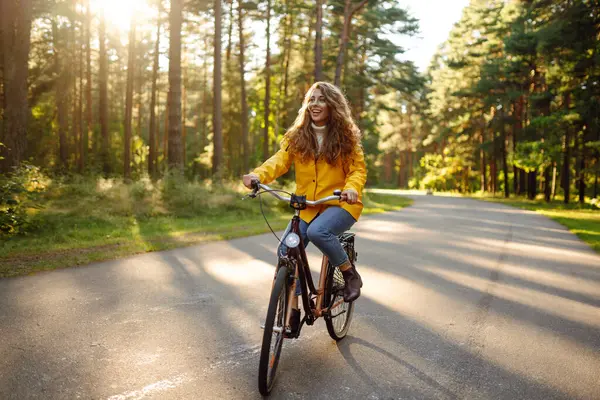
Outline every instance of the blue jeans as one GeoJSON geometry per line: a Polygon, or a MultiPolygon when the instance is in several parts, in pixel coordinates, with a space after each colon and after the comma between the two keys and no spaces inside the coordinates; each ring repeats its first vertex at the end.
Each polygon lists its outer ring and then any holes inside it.
{"type": "MultiPolygon", "coordinates": [[[[338,236],[351,228],[356,221],[349,212],[337,206],[329,206],[322,214],[318,214],[310,223],[300,220],[299,228],[305,248],[312,241],[322,253],[327,256],[331,264],[335,267],[341,266],[348,261],[348,257],[339,241],[338,236]]],[[[287,253],[287,247],[284,243],[281,243],[278,250],[278,254],[283,255],[287,253]]],[[[282,237],[283,242],[288,233],[291,229],[291,222],[282,237]]]]}

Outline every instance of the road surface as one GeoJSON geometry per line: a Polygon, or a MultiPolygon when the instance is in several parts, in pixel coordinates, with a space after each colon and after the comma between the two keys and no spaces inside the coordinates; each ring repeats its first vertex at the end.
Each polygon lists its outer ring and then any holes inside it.
{"type": "MultiPolygon", "coordinates": [[[[271,397],[281,399],[600,399],[600,257],[559,224],[534,213],[467,199],[416,195],[414,205],[401,211],[362,218],[354,229],[357,233],[358,267],[364,279],[363,296],[357,301],[353,323],[348,337],[337,344],[328,337],[323,320],[303,330],[301,339],[285,343],[276,386],[271,397]]],[[[223,242],[219,242],[0,281],[0,399],[258,399],[257,374],[262,321],[265,315],[274,265],[276,241],[270,234],[223,242]]],[[[309,259],[316,274],[319,266],[319,256],[311,245],[309,259]]]]}

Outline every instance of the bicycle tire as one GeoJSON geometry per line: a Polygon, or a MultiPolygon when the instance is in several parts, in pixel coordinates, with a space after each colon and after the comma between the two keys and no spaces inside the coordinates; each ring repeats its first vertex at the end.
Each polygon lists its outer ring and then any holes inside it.
{"type": "Polygon", "coordinates": [[[341,304],[330,310],[330,314],[325,316],[326,327],[331,338],[337,341],[342,340],[346,335],[351,324],[354,307],[354,302],[343,302],[344,280],[341,272],[338,267],[334,267],[329,263],[327,270],[327,275],[325,287],[325,294],[326,306],[329,307],[342,300],[341,304]]]}
{"type": "Polygon", "coordinates": [[[265,324],[262,343],[259,367],[258,384],[260,393],[264,396],[268,395],[272,389],[275,381],[276,371],[278,366],[282,348],[284,336],[283,330],[286,316],[287,290],[287,285],[288,273],[287,268],[283,267],[278,271],[271,294],[265,324]],[[275,323],[282,328],[282,332],[274,332],[273,328],[275,323]],[[273,350],[271,345],[274,339],[275,341],[273,350]]]}

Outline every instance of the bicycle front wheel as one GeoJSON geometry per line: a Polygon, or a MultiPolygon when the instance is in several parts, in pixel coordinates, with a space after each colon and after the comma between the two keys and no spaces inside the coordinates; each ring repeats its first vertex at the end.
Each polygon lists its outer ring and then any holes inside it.
{"type": "Polygon", "coordinates": [[[264,396],[268,395],[272,389],[274,384],[277,367],[281,353],[284,336],[287,298],[286,281],[288,278],[288,273],[287,268],[283,267],[278,270],[272,291],[267,313],[264,330],[260,359],[258,383],[260,393],[264,396]]]}
{"type": "Polygon", "coordinates": [[[340,269],[329,264],[328,267],[327,278],[325,288],[325,298],[327,307],[331,307],[329,315],[324,316],[328,332],[332,339],[339,341],[345,337],[349,329],[352,317],[354,306],[353,302],[348,303],[344,302],[344,298],[343,294],[345,284],[343,276],[340,269]]]}

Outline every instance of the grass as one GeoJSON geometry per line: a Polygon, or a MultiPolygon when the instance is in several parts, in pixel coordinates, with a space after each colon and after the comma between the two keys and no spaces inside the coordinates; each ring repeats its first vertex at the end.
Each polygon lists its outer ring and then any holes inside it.
{"type": "Polygon", "coordinates": [[[363,200],[364,204],[363,215],[367,215],[372,214],[390,211],[396,211],[411,205],[414,201],[411,199],[391,194],[385,194],[366,192],[364,195],[363,200]]]}
{"type": "Polygon", "coordinates": [[[561,201],[557,201],[546,203],[543,199],[529,200],[522,198],[511,198],[507,199],[503,198],[481,196],[483,197],[474,197],[481,200],[496,202],[519,208],[537,212],[550,218],[563,225],[585,242],[591,246],[596,252],[600,253],[600,209],[588,204],[581,205],[577,203],[573,203],[565,204],[561,201]]]}
{"type": "MultiPolygon", "coordinates": [[[[128,185],[114,180],[92,180],[88,178],[66,184],[55,182],[50,184],[42,199],[43,209],[31,211],[31,225],[28,233],[8,238],[0,238],[0,277],[10,277],[118,258],[134,254],[164,250],[201,243],[206,241],[228,239],[264,233],[269,230],[261,214],[258,200],[241,200],[246,190],[238,184],[213,185],[175,181],[158,182],[140,181],[128,185]]],[[[408,199],[396,196],[369,193],[364,196],[364,215],[401,209],[412,202],[408,199]]],[[[274,230],[284,229],[291,216],[290,207],[268,196],[264,196],[265,214],[274,230]]]]}

